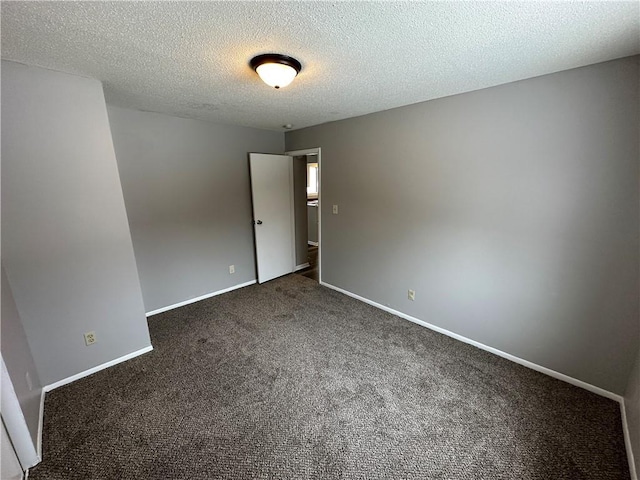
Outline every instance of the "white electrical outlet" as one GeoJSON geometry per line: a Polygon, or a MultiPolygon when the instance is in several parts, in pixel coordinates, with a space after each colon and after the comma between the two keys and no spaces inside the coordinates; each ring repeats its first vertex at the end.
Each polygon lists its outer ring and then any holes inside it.
{"type": "Polygon", "coordinates": [[[96,343],[97,339],[95,332],[91,331],[84,334],[85,344],[88,346],[93,344],[96,343]]]}
{"type": "Polygon", "coordinates": [[[338,205],[333,205],[332,210],[333,214],[338,214],[338,205]]]}
{"type": "Polygon", "coordinates": [[[235,272],[235,267],[234,265],[230,265],[229,268],[229,274],[234,274],[235,272]]]}
{"type": "Polygon", "coordinates": [[[410,289],[408,291],[408,299],[414,301],[415,299],[415,291],[410,289]]]}

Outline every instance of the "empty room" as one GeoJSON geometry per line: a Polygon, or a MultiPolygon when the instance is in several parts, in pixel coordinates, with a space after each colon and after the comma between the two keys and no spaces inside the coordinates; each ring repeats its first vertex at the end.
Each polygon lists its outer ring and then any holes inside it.
{"type": "Polygon", "coordinates": [[[1,234],[2,480],[245,479],[637,480],[640,469],[640,2],[435,2],[381,1],[61,2],[1,1],[1,234]]]}

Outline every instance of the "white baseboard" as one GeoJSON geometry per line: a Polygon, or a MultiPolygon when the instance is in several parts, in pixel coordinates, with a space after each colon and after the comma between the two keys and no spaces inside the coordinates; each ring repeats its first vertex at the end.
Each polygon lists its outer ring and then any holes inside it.
{"type": "Polygon", "coordinates": [[[307,245],[318,246],[319,246],[319,242],[310,241],[306,242],[309,244],[307,245]]]}
{"type": "Polygon", "coordinates": [[[43,433],[44,413],[44,408],[46,389],[42,388],[40,397],[39,418],[37,438],[37,443],[36,448],[38,457],[42,460],[42,437],[43,433]]]}
{"type": "Polygon", "coordinates": [[[74,375],[48,385],[44,386],[43,390],[45,393],[85,377],[102,370],[115,365],[136,357],[153,350],[153,347],[150,345],[146,347],[110,361],[104,363],[74,375]]]}
{"type": "Polygon", "coordinates": [[[146,317],[148,317],[161,313],[183,306],[203,300],[209,298],[254,284],[256,283],[256,279],[240,284],[239,284],[217,291],[193,298],[174,304],[151,311],[146,313],[146,317]]]}
{"type": "Polygon", "coordinates": [[[561,373],[520,358],[508,353],[499,350],[432,324],[426,322],[363,297],[333,285],[320,281],[321,285],[325,286],[380,309],[388,312],[399,317],[420,325],[460,341],[466,343],[504,358],[542,373],[565,382],[584,389],[596,394],[613,400],[621,403],[623,399],[622,396],[561,373]]]}
{"type": "MultiPolygon", "coordinates": [[[[632,447],[627,420],[626,409],[626,403],[623,397],[620,405],[622,422],[624,437],[625,444],[629,466],[630,476],[631,474],[631,480],[638,480],[638,473],[635,467],[635,460],[634,453],[632,447]]],[[[640,452],[636,453],[640,454],[640,452]]]]}
{"type": "Polygon", "coordinates": [[[639,480],[635,466],[634,455],[629,434],[624,397],[614,393],[561,373],[520,358],[434,325],[428,323],[348,291],[320,280],[320,284],[392,314],[450,337],[494,354],[511,361],[570,384],[615,401],[620,404],[622,425],[626,452],[630,470],[631,480],[639,480]]]}
{"type": "Polygon", "coordinates": [[[55,389],[90,375],[99,371],[131,359],[153,350],[153,348],[150,344],[149,346],[97,366],[61,380],[52,384],[44,386],[41,393],[39,426],[38,427],[37,455],[42,459],[42,439],[44,415],[45,394],[55,389]]]}
{"type": "Polygon", "coordinates": [[[294,272],[301,270],[302,270],[309,267],[311,265],[308,262],[307,263],[299,265],[294,268],[294,272]]]}

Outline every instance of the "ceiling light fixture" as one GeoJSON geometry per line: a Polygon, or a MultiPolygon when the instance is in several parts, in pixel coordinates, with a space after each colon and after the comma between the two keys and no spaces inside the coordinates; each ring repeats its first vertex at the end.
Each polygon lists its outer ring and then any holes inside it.
{"type": "Polygon", "coordinates": [[[299,61],[294,58],[285,55],[277,54],[262,54],[251,59],[250,64],[251,68],[255,71],[266,84],[277,89],[288,86],[300,71],[302,67],[299,61]]]}

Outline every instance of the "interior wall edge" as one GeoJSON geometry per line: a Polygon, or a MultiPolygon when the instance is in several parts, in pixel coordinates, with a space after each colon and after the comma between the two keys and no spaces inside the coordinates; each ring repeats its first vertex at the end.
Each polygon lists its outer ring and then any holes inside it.
{"type": "Polygon", "coordinates": [[[63,386],[115,365],[126,361],[153,350],[153,345],[148,346],[112,360],[83,371],[50,384],[44,386],[42,390],[46,393],[63,386]]]}
{"type": "Polygon", "coordinates": [[[468,344],[511,361],[554,378],[584,389],[598,395],[615,401],[619,403],[623,403],[623,396],[619,394],[591,384],[565,374],[540,365],[484,344],[464,336],[427,322],[397,310],[388,307],[362,296],[323,281],[320,284],[375,307],[439,333],[468,344]]]}
{"type": "Polygon", "coordinates": [[[454,339],[473,346],[556,379],[570,384],[619,403],[621,412],[621,420],[626,452],[630,470],[631,480],[638,480],[630,436],[625,407],[625,400],[623,396],[567,375],[499,350],[429,323],[396,310],[390,308],[341,288],[320,280],[321,285],[339,292],[406,320],[447,336],[454,339]]]}
{"type": "Polygon", "coordinates": [[[149,317],[168,311],[184,306],[204,300],[222,294],[238,289],[255,284],[257,282],[257,278],[249,281],[242,283],[223,289],[200,296],[196,297],[180,302],[157,309],[146,313],[146,317],[149,317]]]}
{"type": "Polygon", "coordinates": [[[625,447],[626,450],[631,480],[638,480],[637,472],[635,466],[635,456],[632,445],[629,428],[628,420],[626,412],[626,402],[623,397],[620,402],[621,417],[622,423],[625,447]]]}

